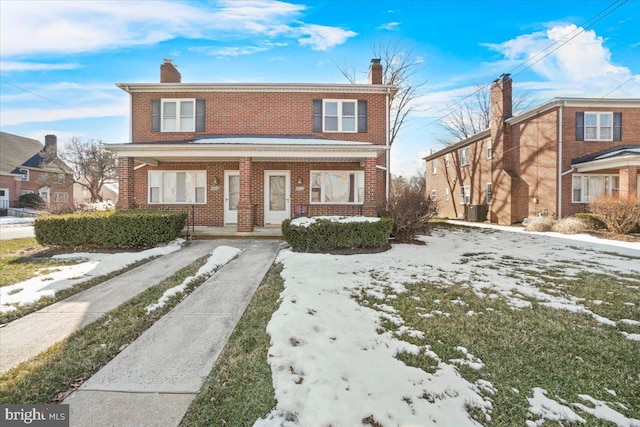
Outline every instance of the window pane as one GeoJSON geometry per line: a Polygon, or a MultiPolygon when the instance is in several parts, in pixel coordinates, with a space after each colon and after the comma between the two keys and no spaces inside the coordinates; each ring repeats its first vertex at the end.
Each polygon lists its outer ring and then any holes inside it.
{"type": "Polygon", "coordinates": [[[160,176],[161,174],[157,172],[151,172],[149,175],[149,186],[152,187],[159,187],[160,185],[160,176]]]}
{"type": "Polygon", "coordinates": [[[192,118],[181,118],[180,121],[180,130],[183,131],[193,131],[194,129],[194,119],[192,118]]]}
{"type": "Polygon", "coordinates": [[[180,116],[183,117],[193,117],[193,102],[191,101],[181,101],[180,106],[180,116]]]}
{"type": "Polygon", "coordinates": [[[611,126],[612,122],[612,115],[608,114],[601,114],[600,117],[600,126],[611,126]]]}
{"type": "Polygon", "coordinates": [[[163,175],[163,202],[176,202],[176,172],[165,172],[163,175]]]}
{"type": "Polygon", "coordinates": [[[176,130],[176,119],[174,118],[164,118],[163,123],[163,129],[166,131],[172,131],[176,130]]]}
{"type": "Polygon", "coordinates": [[[196,179],[195,183],[196,187],[206,187],[206,172],[196,172],[196,179]]]}
{"type": "Polygon", "coordinates": [[[237,210],[237,206],[239,199],[239,175],[230,175],[228,178],[229,184],[228,197],[229,195],[228,205],[228,209],[233,211],[237,210]]]}
{"type": "Polygon", "coordinates": [[[324,181],[324,202],[337,203],[345,203],[349,201],[349,181],[347,173],[326,173],[324,181]]]}
{"type": "Polygon", "coordinates": [[[358,195],[358,202],[364,202],[364,172],[357,172],[356,175],[357,179],[358,195]]]}
{"type": "Polygon", "coordinates": [[[342,107],[342,115],[345,116],[355,116],[355,102],[343,102],[342,107]]]}
{"type": "Polygon", "coordinates": [[[585,126],[597,126],[597,114],[591,113],[585,113],[585,118],[584,116],[585,122],[585,126]]]}
{"type": "Polygon", "coordinates": [[[598,139],[597,138],[597,128],[593,127],[594,128],[585,128],[585,139],[590,140],[598,139]]]}
{"type": "Polygon", "coordinates": [[[599,197],[605,194],[605,177],[590,176],[588,179],[587,201],[590,202],[599,197]]]}
{"type": "Polygon", "coordinates": [[[166,117],[175,117],[176,115],[176,102],[165,102],[163,105],[163,116],[166,117]]]}
{"type": "Polygon", "coordinates": [[[600,129],[600,138],[598,139],[607,140],[611,140],[612,138],[612,128],[606,128],[606,127],[600,129]]]}
{"type": "Polygon", "coordinates": [[[176,202],[186,202],[186,173],[182,172],[176,174],[176,202]]]}
{"type": "Polygon", "coordinates": [[[337,131],[338,129],[338,118],[336,117],[325,117],[325,130],[330,131],[337,131]]]}
{"type": "Polygon", "coordinates": [[[196,198],[195,202],[198,203],[204,203],[205,201],[205,188],[203,187],[197,187],[195,192],[196,198]]]}
{"type": "Polygon", "coordinates": [[[150,203],[159,203],[159,187],[151,187],[150,190],[150,203]]]}
{"type": "Polygon", "coordinates": [[[355,123],[355,118],[351,118],[347,117],[342,119],[342,131],[355,131],[355,127],[356,121],[355,123]]]}
{"type": "Polygon", "coordinates": [[[321,200],[320,192],[320,188],[312,188],[311,195],[311,202],[320,202],[321,200]]]}
{"type": "Polygon", "coordinates": [[[325,116],[337,116],[338,114],[338,103],[336,102],[326,102],[325,105],[325,116]]]}
{"type": "Polygon", "coordinates": [[[272,211],[286,211],[285,194],[285,176],[269,176],[269,209],[272,211]]]}

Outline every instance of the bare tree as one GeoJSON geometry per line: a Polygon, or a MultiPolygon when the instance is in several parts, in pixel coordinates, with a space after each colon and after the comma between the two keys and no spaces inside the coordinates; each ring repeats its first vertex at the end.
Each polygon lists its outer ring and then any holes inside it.
{"type": "Polygon", "coordinates": [[[73,169],[73,177],[74,181],[87,189],[90,193],[92,202],[103,201],[100,192],[105,183],[116,178],[117,174],[117,159],[114,152],[105,149],[102,141],[93,139],[83,140],[77,137],[72,137],[70,141],[60,150],[58,150],[58,156],[68,165],[73,169]]]}
{"type": "MultiPolygon", "coordinates": [[[[393,41],[375,41],[370,44],[370,51],[374,58],[379,58],[383,67],[382,84],[398,86],[398,91],[391,97],[391,112],[389,138],[390,146],[394,142],[397,135],[409,114],[416,109],[417,105],[414,101],[420,94],[421,89],[426,85],[426,81],[419,80],[417,75],[421,68],[421,62],[415,52],[414,48],[398,40],[393,41]]],[[[351,83],[357,83],[359,73],[356,67],[346,60],[345,62],[336,66],[342,75],[351,83]]]]}

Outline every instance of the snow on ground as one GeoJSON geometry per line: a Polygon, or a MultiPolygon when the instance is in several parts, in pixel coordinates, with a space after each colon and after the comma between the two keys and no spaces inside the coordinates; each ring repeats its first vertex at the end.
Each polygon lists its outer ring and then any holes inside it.
{"type": "Polygon", "coordinates": [[[205,264],[199,268],[195,275],[185,278],[183,282],[179,285],[166,290],[156,303],[146,307],[147,314],[158,309],[163,307],[169,300],[173,296],[182,293],[192,281],[203,276],[210,276],[218,269],[226,264],[238,255],[243,250],[228,246],[217,246],[212,252],[209,258],[205,264]]]}
{"type": "MultiPolygon", "coordinates": [[[[401,314],[386,304],[359,305],[353,296],[361,293],[381,297],[402,293],[406,283],[440,283],[444,286],[463,283],[480,296],[505,299],[514,309],[530,306],[532,299],[557,309],[569,310],[589,315],[604,325],[628,325],[628,322],[606,319],[591,312],[582,299],[568,295],[553,286],[553,276],[546,276],[553,268],[561,271],[564,278],[571,278],[582,272],[640,275],[640,249],[613,247],[594,242],[572,241],[541,235],[513,233],[497,230],[466,229],[438,230],[424,239],[426,245],[395,245],[385,253],[347,256],[282,252],[277,259],[285,265],[281,274],[286,282],[280,305],[266,328],[272,339],[268,357],[278,406],[265,418],[256,421],[256,426],[357,426],[374,421],[386,426],[423,425],[454,426],[473,426],[480,425],[467,414],[466,407],[476,407],[490,420],[494,385],[485,379],[472,383],[464,379],[457,370],[462,366],[481,367],[484,362],[459,346],[460,359],[443,360],[428,346],[418,347],[389,332],[377,333],[384,320],[403,326],[401,314]],[[406,365],[394,356],[401,352],[410,353],[424,352],[438,363],[432,374],[406,365]]],[[[550,404],[541,390],[533,392],[532,406],[544,417],[552,417],[564,408],[550,404]]],[[[425,311],[424,316],[443,315],[448,313],[425,311]]],[[[597,404],[593,413],[604,412],[597,404]]],[[[635,421],[628,419],[627,425],[634,425],[635,421]]]]}
{"type": "Polygon", "coordinates": [[[0,287],[0,312],[6,312],[16,310],[16,306],[31,304],[44,297],[53,297],[57,292],[87,281],[93,278],[111,273],[141,260],[174,252],[180,249],[184,239],[178,239],[165,246],[161,246],[138,252],[106,253],[76,253],[56,255],[51,258],[62,260],[81,260],[81,262],[71,265],[64,265],[45,268],[51,272],[8,286],[0,287]]]}
{"type": "Polygon", "coordinates": [[[6,216],[2,216],[0,219],[0,226],[4,227],[5,226],[10,226],[29,225],[33,225],[35,218],[33,217],[24,217],[6,216]]]}

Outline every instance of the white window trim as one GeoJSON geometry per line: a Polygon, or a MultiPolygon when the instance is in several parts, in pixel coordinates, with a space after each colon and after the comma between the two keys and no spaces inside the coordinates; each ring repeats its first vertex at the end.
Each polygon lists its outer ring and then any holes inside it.
{"type": "Polygon", "coordinates": [[[450,191],[449,193],[449,188],[446,188],[445,191],[445,201],[449,201],[449,197],[450,191]]]}
{"type": "Polygon", "coordinates": [[[157,205],[206,205],[207,201],[207,174],[206,170],[149,170],[147,178],[147,200],[148,204],[157,205]],[[197,173],[204,173],[204,202],[196,202],[195,200],[191,202],[164,202],[164,173],[193,173],[194,177],[193,181],[194,185],[194,197],[196,196],[195,191],[197,187],[195,187],[196,180],[194,175],[197,173]],[[151,174],[160,174],[160,182],[158,198],[158,202],[151,202],[151,174]]]}
{"type": "Polygon", "coordinates": [[[613,189],[611,185],[612,179],[614,177],[618,178],[618,186],[619,184],[619,175],[613,174],[573,174],[571,184],[571,196],[573,204],[581,204],[590,203],[585,193],[586,187],[586,181],[591,177],[600,177],[609,178],[609,187],[606,194],[610,196],[613,194],[613,189]],[[581,199],[577,201],[574,196],[574,179],[579,177],[580,181],[580,193],[581,199]]]}
{"type": "Polygon", "coordinates": [[[323,99],[322,121],[322,125],[323,133],[358,133],[358,99],[323,99]],[[325,120],[327,116],[326,111],[327,111],[326,104],[330,102],[338,102],[338,110],[337,114],[338,122],[338,130],[327,130],[325,124],[326,126],[326,120],[325,120]],[[354,130],[342,130],[342,122],[343,116],[342,111],[344,102],[354,103],[354,130]]]}
{"type": "Polygon", "coordinates": [[[462,205],[466,205],[470,204],[471,200],[470,199],[470,185],[464,185],[460,187],[460,204],[462,205]]]}
{"type": "Polygon", "coordinates": [[[493,200],[493,189],[492,182],[487,182],[486,185],[486,191],[485,202],[486,200],[487,204],[492,202],[491,201],[493,200]],[[491,198],[489,198],[489,194],[491,194],[491,198]]]}
{"type": "Polygon", "coordinates": [[[54,203],[68,203],[69,201],[69,194],[66,192],[54,192],[54,203]],[[59,200],[59,198],[62,198],[62,200],[59,200]]]}
{"type": "Polygon", "coordinates": [[[160,114],[161,132],[195,132],[196,110],[196,98],[165,98],[161,99],[160,114]],[[192,127],[189,129],[181,129],[181,116],[180,107],[182,102],[191,102],[193,105],[193,115],[191,116],[192,120],[192,127]],[[164,107],[166,103],[176,103],[176,130],[166,130],[164,125],[165,125],[164,107]]]}
{"type": "Polygon", "coordinates": [[[340,174],[356,174],[355,178],[356,186],[359,180],[358,175],[362,176],[362,181],[364,186],[364,171],[358,170],[311,170],[309,177],[309,203],[313,205],[363,205],[365,200],[359,200],[358,188],[354,189],[354,198],[357,200],[353,202],[324,202],[325,195],[324,180],[321,176],[321,181],[320,202],[316,202],[312,201],[312,181],[311,177],[314,173],[325,174],[329,174],[333,173],[340,174]]]}
{"type": "Polygon", "coordinates": [[[492,149],[492,145],[491,140],[488,140],[486,154],[487,152],[487,159],[492,159],[493,154],[492,149]]]}
{"type": "Polygon", "coordinates": [[[438,160],[434,159],[432,161],[432,174],[435,175],[437,174],[437,161],[438,160]]]}
{"type": "Polygon", "coordinates": [[[445,167],[448,167],[449,165],[449,159],[450,153],[446,153],[445,156],[445,167]]]}
{"type": "Polygon", "coordinates": [[[21,177],[21,181],[28,182],[30,179],[30,173],[29,169],[20,168],[19,170],[22,175],[21,177]]]}
{"type": "Polygon", "coordinates": [[[470,164],[470,147],[463,147],[465,148],[461,148],[459,153],[460,161],[460,166],[466,166],[470,164]],[[463,156],[462,154],[465,150],[467,153],[467,161],[465,164],[463,161],[463,156]]]}
{"type": "Polygon", "coordinates": [[[432,201],[436,201],[437,199],[437,191],[436,189],[432,189],[431,192],[431,199],[432,201]]]}
{"type": "Polygon", "coordinates": [[[584,111],[584,141],[613,141],[614,126],[614,122],[613,112],[606,112],[590,111],[592,112],[584,111]],[[596,131],[596,139],[591,139],[587,138],[587,114],[594,114],[597,116],[596,131]],[[611,125],[605,128],[610,128],[611,132],[610,131],[611,138],[600,138],[602,126],[601,125],[601,116],[605,116],[605,115],[609,116],[611,125]]]}

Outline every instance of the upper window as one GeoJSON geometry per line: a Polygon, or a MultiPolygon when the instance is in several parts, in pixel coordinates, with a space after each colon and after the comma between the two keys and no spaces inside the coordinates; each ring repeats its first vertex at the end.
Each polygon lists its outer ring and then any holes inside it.
{"type": "Polygon", "coordinates": [[[445,201],[449,201],[449,188],[446,188],[445,191],[445,201]]]}
{"type": "Polygon", "coordinates": [[[324,100],[323,111],[323,132],[356,132],[357,104],[357,100],[324,100]]]}
{"type": "Polygon", "coordinates": [[[310,199],[311,203],[322,203],[326,204],[349,203],[360,204],[364,202],[364,171],[312,171],[310,183],[310,199]]]}
{"type": "Polygon", "coordinates": [[[195,99],[174,99],[176,100],[162,99],[162,132],[186,132],[195,130],[195,99]]]}
{"type": "Polygon", "coordinates": [[[29,181],[29,170],[27,169],[19,169],[19,173],[22,174],[21,179],[21,181],[29,181]]]}
{"type": "Polygon", "coordinates": [[[149,171],[148,198],[150,204],[161,203],[192,203],[201,204],[206,203],[206,171],[149,171]]]}
{"type": "Polygon", "coordinates": [[[581,141],[618,141],[622,139],[622,112],[576,112],[576,140],[581,141]]]}
{"type": "Polygon", "coordinates": [[[469,146],[464,148],[460,149],[460,166],[470,165],[470,150],[469,146]]]}
{"type": "Polygon", "coordinates": [[[588,175],[574,174],[572,178],[572,203],[590,203],[595,199],[607,195],[617,195],[619,190],[619,175],[588,175]]]}
{"type": "Polygon", "coordinates": [[[437,174],[437,162],[434,158],[434,160],[432,160],[432,174],[437,174]]]}
{"type": "Polygon", "coordinates": [[[449,165],[449,158],[450,154],[448,153],[446,154],[445,155],[445,167],[448,167],[449,165]]]}
{"type": "Polygon", "coordinates": [[[491,140],[488,140],[487,143],[487,148],[486,152],[487,156],[487,159],[492,159],[492,145],[491,140]]]}
{"type": "Polygon", "coordinates": [[[431,199],[432,201],[436,201],[437,199],[437,191],[438,190],[435,189],[431,190],[431,199]]]}

